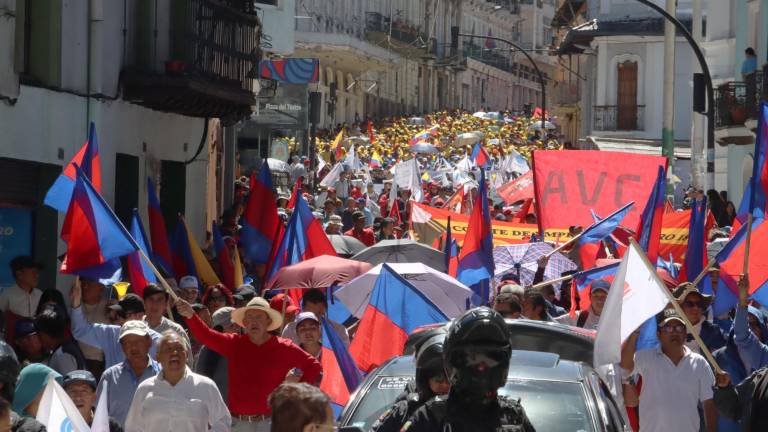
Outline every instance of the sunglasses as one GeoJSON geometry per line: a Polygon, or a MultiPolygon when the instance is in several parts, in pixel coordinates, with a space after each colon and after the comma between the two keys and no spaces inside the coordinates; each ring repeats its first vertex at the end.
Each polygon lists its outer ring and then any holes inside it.
{"type": "Polygon", "coordinates": [[[682,304],[683,307],[689,308],[698,307],[701,309],[706,309],[708,305],[708,303],[707,302],[702,300],[697,302],[691,301],[684,301],[682,304]]]}
{"type": "Polygon", "coordinates": [[[670,334],[673,333],[685,333],[687,328],[683,325],[679,324],[677,325],[671,325],[662,327],[658,330],[661,332],[670,334]]]}

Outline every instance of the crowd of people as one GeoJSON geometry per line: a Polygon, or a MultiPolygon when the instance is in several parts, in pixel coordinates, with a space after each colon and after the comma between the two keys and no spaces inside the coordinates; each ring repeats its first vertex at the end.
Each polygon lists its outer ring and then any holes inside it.
{"type": "MultiPolygon", "coordinates": [[[[39,286],[40,263],[22,255],[9,263],[16,283],[0,293],[5,343],[0,343],[0,430],[39,431],[44,427],[34,420],[49,376],[61,384],[87,423],[93,422],[97,399],[105,392],[110,431],[212,430],[263,431],[333,430],[334,421],[327,396],[316,388],[322,378],[322,318],[328,319],[327,291],[316,289],[305,290],[300,305],[284,293],[265,290],[266,267],[241,258],[246,279],[240,286],[207,285],[191,274],[168,280],[173,291],[153,283],[119,296],[115,287],[93,279],[77,278],[66,299],[61,290],[39,286]]],[[[501,113],[497,119],[457,112],[439,112],[415,122],[407,118],[388,119],[371,128],[367,146],[345,140],[369,125],[362,123],[327,133],[318,142],[319,159],[329,162],[313,174],[305,156],[295,155],[290,166],[292,180],[328,235],[349,235],[369,247],[383,240],[408,237],[413,189],[394,189],[392,167],[407,157],[416,135],[437,149],[435,153],[414,155],[422,171],[421,202],[432,206],[466,211],[478,186],[468,156],[472,146],[454,143],[463,132],[480,131],[490,155],[494,186],[514,179],[528,169],[504,164],[509,156],[528,158],[535,148],[562,148],[556,137],[533,127],[537,119],[501,113]],[[335,162],[342,164],[338,178],[329,184],[320,183],[335,162]],[[467,195],[456,201],[460,189],[467,195]]],[[[682,307],[685,318],[667,309],[657,320],[658,349],[634,351],[636,335],[626,344],[608,387],[627,407],[628,417],[644,431],[710,431],[767,430],[764,406],[768,400],[768,327],[762,306],[740,298],[739,305],[728,313],[712,316],[713,297],[690,284],[680,284],[664,268],[657,271],[682,307]],[[686,319],[723,369],[715,374],[685,324],[686,319]]],[[[484,430],[513,423],[519,431],[533,429],[518,403],[496,396],[496,390],[503,385],[509,363],[508,331],[501,318],[551,321],[596,331],[611,287],[610,279],[598,279],[589,286],[589,308],[571,313],[570,285],[542,284],[549,258],[541,257],[533,283],[525,286],[514,272],[503,276],[486,308],[467,311],[466,325],[431,334],[416,349],[416,381],[373,427],[376,431],[435,430],[433,410],[450,413],[443,421],[453,422],[454,430],[472,430],[472,423],[484,430]],[[450,344],[477,335],[461,333],[475,325],[488,335],[469,345],[450,344]],[[466,346],[495,360],[473,369],[466,346]]],[[[235,182],[235,204],[222,215],[220,226],[227,244],[238,244],[243,213],[250,191],[247,177],[235,182]]],[[[726,235],[736,210],[725,194],[708,191],[709,206],[719,227],[709,240],[726,235]]],[[[522,203],[505,203],[497,198],[489,210],[495,220],[513,220],[522,203]]],[[[329,321],[330,328],[347,347],[354,336],[356,326],[329,321]]],[[[283,224],[291,217],[290,194],[278,193],[276,205],[283,224]]],[[[688,190],[686,206],[705,196],[703,191],[688,190]]],[[[578,263],[578,245],[561,251],[578,263]]],[[[535,211],[522,215],[524,221],[535,223],[535,211]]],[[[717,268],[710,270],[713,285],[717,287],[717,268]]],[[[217,261],[208,255],[213,268],[219,270],[217,261]]]]}

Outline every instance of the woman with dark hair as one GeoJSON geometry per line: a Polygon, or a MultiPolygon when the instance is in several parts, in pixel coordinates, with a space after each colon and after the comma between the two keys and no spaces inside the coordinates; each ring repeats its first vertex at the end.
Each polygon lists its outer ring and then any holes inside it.
{"type": "Polygon", "coordinates": [[[330,400],[328,396],[316,387],[305,383],[282,384],[270,394],[268,401],[271,409],[271,432],[329,432],[335,430],[334,417],[330,404],[330,400]]]}
{"type": "Polygon", "coordinates": [[[220,282],[219,284],[211,285],[206,288],[202,298],[202,302],[208,309],[211,315],[212,315],[219,309],[226,306],[233,306],[234,302],[231,291],[222,284],[220,282]]]}
{"type": "Polygon", "coordinates": [[[57,312],[63,314],[69,327],[70,318],[69,318],[67,305],[66,305],[63,294],[59,291],[54,289],[47,289],[42,291],[39,303],[35,312],[35,316],[37,316],[47,308],[52,305],[55,305],[57,312]]]}
{"type": "Polygon", "coordinates": [[[730,225],[728,222],[726,215],[725,204],[722,199],[719,193],[713,189],[709,189],[706,193],[709,204],[709,207],[718,225],[722,227],[730,225]]]}
{"type": "Polygon", "coordinates": [[[732,226],[736,216],[736,209],[734,204],[730,201],[728,201],[725,206],[725,217],[727,222],[728,222],[727,226],[732,226]]]}

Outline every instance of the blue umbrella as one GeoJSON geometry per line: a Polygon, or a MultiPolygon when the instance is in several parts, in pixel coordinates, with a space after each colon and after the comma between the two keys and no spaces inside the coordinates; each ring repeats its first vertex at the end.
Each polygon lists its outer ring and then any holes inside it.
{"type": "Polygon", "coordinates": [[[411,147],[410,150],[413,153],[422,153],[435,154],[440,151],[434,145],[424,142],[419,142],[411,147]]]}

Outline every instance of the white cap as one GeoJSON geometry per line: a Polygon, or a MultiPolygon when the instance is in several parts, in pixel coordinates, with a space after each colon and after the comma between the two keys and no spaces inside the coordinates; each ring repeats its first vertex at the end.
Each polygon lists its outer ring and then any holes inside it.
{"type": "Polygon", "coordinates": [[[150,328],[148,326],[144,321],[140,320],[128,320],[121,326],[119,336],[119,340],[128,335],[135,335],[144,337],[149,335],[150,328]]]}
{"type": "Polygon", "coordinates": [[[191,288],[193,288],[199,290],[199,286],[198,281],[196,277],[191,275],[188,275],[184,276],[180,279],[179,284],[180,289],[191,288]]]}

